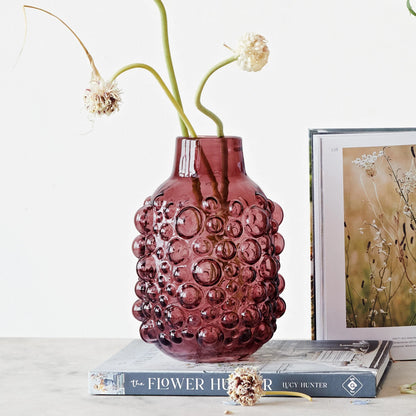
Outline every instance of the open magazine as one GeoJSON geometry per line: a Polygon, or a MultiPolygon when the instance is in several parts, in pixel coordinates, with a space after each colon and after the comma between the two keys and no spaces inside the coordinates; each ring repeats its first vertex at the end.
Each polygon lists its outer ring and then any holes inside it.
{"type": "Polygon", "coordinates": [[[388,339],[394,341],[391,353],[394,360],[416,359],[416,129],[399,129],[314,130],[310,132],[311,154],[313,225],[313,280],[315,300],[314,312],[316,339],[388,339]]]}

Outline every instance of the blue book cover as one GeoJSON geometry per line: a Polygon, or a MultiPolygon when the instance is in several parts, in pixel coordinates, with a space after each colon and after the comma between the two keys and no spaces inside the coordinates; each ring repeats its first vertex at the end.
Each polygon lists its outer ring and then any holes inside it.
{"type": "Polygon", "coordinates": [[[154,345],[135,339],[119,352],[88,374],[89,393],[95,395],[196,395],[227,396],[227,377],[239,366],[255,366],[263,378],[263,389],[271,391],[281,390],[302,392],[315,397],[375,397],[382,378],[390,361],[389,351],[391,347],[392,341],[338,341],[326,340],[322,341],[294,340],[271,340],[251,356],[239,361],[224,363],[192,363],[175,360],[158,350],[154,345]]]}

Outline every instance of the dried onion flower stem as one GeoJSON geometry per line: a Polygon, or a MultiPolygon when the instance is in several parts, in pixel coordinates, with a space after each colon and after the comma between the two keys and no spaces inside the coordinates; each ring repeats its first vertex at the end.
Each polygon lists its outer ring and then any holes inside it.
{"type": "Polygon", "coordinates": [[[158,82],[174,106],[178,113],[180,117],[189,130],[190,134],[192,138],[196,138],[196,133],[194,129],[179,103],[177,101],[156,70],[152,67],[146,64],[142,63],[132,63],[134,64],[127,65],[118,70],[112,77],[109,82],[113,84],[117,77],[123,73],[129,70],[137,68],[146,70],[152,74],[158,82]]]}
{"type": "MultiPolygon", "coordinates": [[[[178,86],[173,65],[172,60],[169,43],[168,31],[167,18],[166,10],[161,0],[154,0],[159,9],[161,18],[162,38],[164,50],[164,54],[173,94],[179,106],[179,107],[183,108],[178,86]]],[[[188,137],[188,131],[186,126],[184,122],[180,116],[180,125],[183,137],[188,137]]]]}
{"type": "Polygon", "coordinates": [[[413,9],[411,5],[411,4],[410,0],[407,0],[407,4],[406,4],[409,11],[412,15],[416,16],[416,12],[413,9]]]}
{"type": "Polygon", "coordinates": [[[238,47],[236,51],[234,51],[230,48],[234,53],[233,56],[217,64],[205,75],[198,88],[195,98],[196,107],[204,114],[213,120],[217,126],[217,137],[224,137],[223,124],[218,116],[201,104],[201,97],[203,88],[210,77],[219,69],[233,62],[237,61],[239,65],[244,71],[251,72],[256,72],[262,69],[268,60],[269,52],[266,39],[262,35],[251,33],[247,33],[240,39],[238,47]]]}
{"type": "MultiPolygon", "coordinates": [[[[101,78],[101,77],[97,68],[91,55],[84,44],[78,36],[69,25],[65,23],[62,19],[50,12],[44,9],[37,7],[29,5],[24,5],[23,8],[25,18],[25,22],[27,22],[26,14],[25,10],[28,9],[32,9],[40,11],[49,15],[55,18],[56,19],[66,27],[74,36],[78,41],[85,52],[88,58],[95,78],[101,78]]],[[[26,30],[25,32],[25,39],[26,37],[26,30]]],[[[27,23],[26,26],[27,28],[27,23]]]]}
{"type": "Polygon", "coordinates": [[[213,120],[217,126],[217,137],[223,137],[224,135],[223,124],[220,118],[206,107],[202,105],[201,100],[202,91],[211,75],[219,69],[237,60],[238,59],[237,55],[227,59],[219,63],[212,68],[208,72],[204,77],[198,88],[197,93],[195,99],[195,104],[198,109],[205,115],[213,120]]]}

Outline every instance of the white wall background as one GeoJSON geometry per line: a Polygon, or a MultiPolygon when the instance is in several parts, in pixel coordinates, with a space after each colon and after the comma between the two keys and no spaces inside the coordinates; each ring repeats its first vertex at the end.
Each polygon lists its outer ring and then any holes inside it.
{"type": "MultiPolygon", "coordinates": [[[[90,76],[88,61],[72,35],[54,19],[35,11],[28,11],[28,38],[22,55],[14,67],[23,40],[24,24],[20,1],[2,0],[0,19],[1,66],[0,145],[0,336],[136,337],[139,325],[130,312],[134,299],[135,261],[130,248],[136,233],[132,219],[137,208],[172,171],[174,137],[180,134],[176,115],[151,76],[143,71],[132,71],[119,78],[119,85],[124,90],[122,110],[110,118],[98,119],[92,126],[82,107],[82,95],[90,76]]],[[[202,75],[214,64],[229,56],[223,42],[233,46],[245,31],[261,32],[268,38],[271,51],[269,64],[259,73],[245,73],[230,65],[211,78],[204,95],[204,103],[222,116],[226,134],[243,136],[247,172],[271,198],[280,203],[286,212],[281,230],[286,241],[281,270],[286,279],[287,312],[278,322],[278,338],[310,338],[308,155],[308,129],[338,127],[403,127],[416,125],[416,18],[410,16],[402,0],[164,0],[169,17],[172,51],[185,108],[200,134],[215,134],[214,124],[193,109],[193,95],[202,75]]],[[[139,61],[149,63],[166,75],[160,39],[159,13],[152,0],[33,0],[30,4],[51,10],[70,24],[86,44],[106,79],[122,65],[139,61]]]]}

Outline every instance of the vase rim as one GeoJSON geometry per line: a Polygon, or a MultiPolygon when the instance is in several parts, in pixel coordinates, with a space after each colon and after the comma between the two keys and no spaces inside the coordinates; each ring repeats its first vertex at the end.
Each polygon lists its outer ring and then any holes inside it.
{"type": "Polygon", "coordinates": [[[196,137],[190,137],[180,136],[176,137],[179,139],[192,140],[203,140],[228,139],[241,139],[241,137],[240,136],[236,136],[230,135],[219,137],[220,136],[210,135],[199,135],[196,137]]]}

